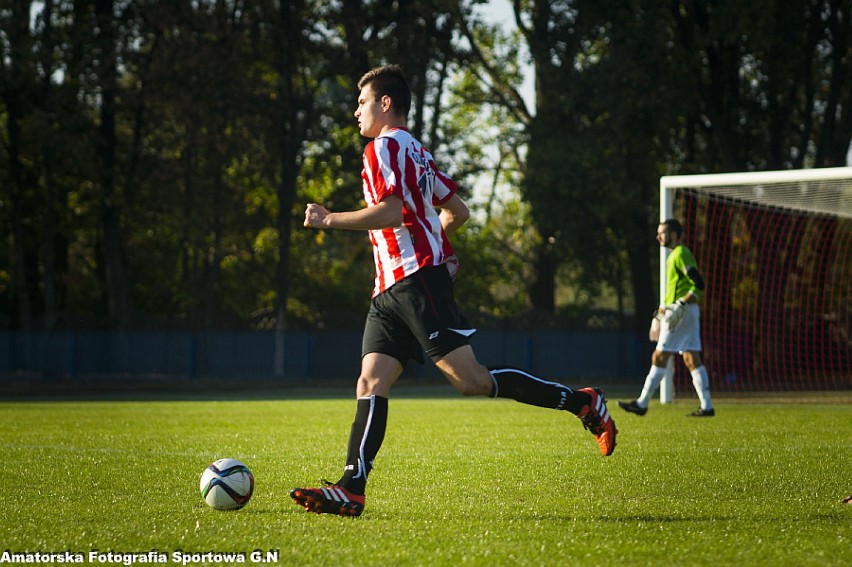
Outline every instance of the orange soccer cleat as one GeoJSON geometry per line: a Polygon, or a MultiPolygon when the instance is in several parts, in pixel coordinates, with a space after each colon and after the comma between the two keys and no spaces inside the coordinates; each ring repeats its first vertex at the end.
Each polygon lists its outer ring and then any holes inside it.
{"type": "Polygon", "coordinates": [[[609,413],[603,392],[598,388],[583,388],[578,391],[586,393],[591,397],[591,403],[583,408],[578,415],[586,429],[592,432],[595,437],[601,452],[605,457],[612,454],[615,448],[617,431],[615,424],[609,413]]]}

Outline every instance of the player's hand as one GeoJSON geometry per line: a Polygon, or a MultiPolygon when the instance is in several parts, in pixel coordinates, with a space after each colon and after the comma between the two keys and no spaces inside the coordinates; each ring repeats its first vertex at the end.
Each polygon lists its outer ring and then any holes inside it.
{"type": "Polygon", "coordinates": [[[658,309],[653,313],[649,331],[649,340],[653,342],[658,342],[661,328],[661,323],[663,316],[664,311],[661,313],[658,309]]]}
{"type": "Polygon", "coordinates": [[[649,330],[649,340],[652,342],[658,342],[661,328],[660,320],[656,317],[652,319],[651,324],[649,330]]]}
{"type": "Polygon", "coordinates": [[[459,269],[459,261],[457,256],[451,255],[446,258],[444,262],[447,268],[450,275],[451,279],[455,280],[457,274],[459,269]]]}
{"type": "Polygon", "coordinates": [[[329,213],[329,211],[324,207],[315,203],[311,203],[306,206],[304,224],[305,227],[316,228],[326,228],[324,222],[329,213]]]}
{"type": "Polygon", "coordinates": [[[664,318],[665,321],[668,326],[669,330],[673,330],[677,328],[681,322],[685,314],[687,305],[686,301],[682,299],[678,299],[675,303],[666,306],[666,310],[664,318]]]}

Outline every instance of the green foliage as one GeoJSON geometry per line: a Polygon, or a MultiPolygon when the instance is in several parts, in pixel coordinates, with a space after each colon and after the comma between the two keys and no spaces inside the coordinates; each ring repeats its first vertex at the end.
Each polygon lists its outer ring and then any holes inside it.
{"type": "Polygon", "coordinates": [[[652,405],[648,416],[616,415],[620,432],[615,454],[602,458],[592,438],[571,415],[500,400],[446,398],[449,386],[438,389],[409,388],[391,402],[390,427],[369,482],[366,512],[357,520],[309,514],[292,504],[286,492],[294,486],[310,486],[341,471],[354,401],[338,390],[282,391],[281,397],[181,399],[159,401],[5,402],[0,405],[0,444],[5,454],[0,466],[8,503],[0,524],[6,549],[14,551],[227,551],[280,550],[279,565],[302,565],[361,564],[384,565],[560,565],[580,563],[664,565],[845,565],[848,561],[852,507],[839,501],[849,494],[851,417],[849,404],[826,404],[717,401],[717,418],[695,421],[683,417],[693,404],[652,405]],[[240,458],[252,469],[256,480],[254,496],[245,509],[219,513],[201,502],[198,478],[209,463],[222,457],[240,458]]]}
{"type": "Polygon", "coordinates": [[[86,3],[58,0],[49,2],[14,2],[0,11],[0,231],[8,237],[0,253],[0,327],[99,326],[250,326],[330,324],[335,309],[361,313],[368,299],[372,270],[366,238],[343,234],[316,235],[300,228],[304,204],[316,200],[337,211],[360,207],[361,140],[353,116],[356,80],[371,66],[392,61],[404,65],[415,96],[409,124],[461,186],[476,216],[456,241],[469,278],[458,291],[478,311],[498,316],[536,307],[557,311],[599,301],[644,313],[654,302],[656,190],[660,174],[841,165],[852,137],[850,81],[852,74],[852,22],[842,2],[802,0],[713,3],[581,0],[513,3],[521,28],[508,30],[476,16],[482,1],[378,2],[121,2],[86,3]],[[520,94],[526,69],[535,71],[534,109],[520,94]],[[118,317],[115,306],[126,296],[130,316],[118,317]],[[284,304],[287,321],[279,321],[278,304],[284,304]]]}
{"type": "Polygon", "coordinates": [[[531,250],[538,237],[531,228],[527,209],[517,199],[503,204],[499,210],[488,216],[482,224],[473,223],[454,238],[454,245],[461,262],[461,268],[455,286],[456,297],[463,309],[471,316],[475,314],[488,317],[508,317],[520,314],[530,309],[526,285],[529,279],[528,267],[530,262],[531,250]]]}

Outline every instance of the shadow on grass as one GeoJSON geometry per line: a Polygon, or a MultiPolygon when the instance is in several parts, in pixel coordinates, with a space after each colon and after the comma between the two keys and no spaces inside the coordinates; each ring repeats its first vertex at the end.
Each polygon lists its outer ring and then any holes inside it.
{"type": "MultiPolygon", "coordinates": [[[[216,381],[143,383],[120,380],[96,383],[90,382],[76,384],[38,383],[19,388],[10,388],[0,380],[0,401],[36,401],[43,402],[58,401],[221,401],[355,399],[356,377],[347,380],[293,381],[280,385],[274,385],[267,381],[256,382],[235,380],[226,382],[216,381]]],[[[391,394],[392,399],[424,399],[463,398],[445,379],[409,379],[403,378],[394,387],[391,394]]],[[[598,382],[610,400],[619,398],[619,386],[608,387],[607,382],[598,382]]]]}
{"type": "MultiPolygon", "coordinates": [[[[132,384],[119,385],[113,384],[101,385],[93,384],[65,387],[54,385],[17,390],[4,388],[0,395],[0,401],[36,401],[41,402],[90,401],[234,401],[314,399],[354,399],[356,379],[352,379],[347,383],[340,381],[316,383],[303,382],[281,386],[272,386],[268,383],[260,384],[233,382],[229,384],[179,384],[157,387],[142,387],[132,384]]],[[[401,385],[394,388],[393,398],[427,398],[459,396],[448,384],[437,382],[401,385]]]]}
{"type": "Polygon", "coordinates": [[[640,514],[636,515],[602,516],[595,519],[605,523],[623,523],[628,522],[635,523],[670,524],[683,523],[702,523],[714,521],[726,521],[734,518],[722,516],[697,516],[695,515],[683,516],[648,514],[640,514]]]}

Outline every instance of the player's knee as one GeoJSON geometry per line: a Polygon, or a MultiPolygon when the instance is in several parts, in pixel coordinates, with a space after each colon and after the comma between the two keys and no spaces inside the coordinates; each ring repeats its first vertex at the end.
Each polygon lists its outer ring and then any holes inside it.
{"type": "Polygon", "coordinates": [[[702,366],[703,362],[700,353],[687,351],[683,353],[683,360],[685,365],[689,371],[694,370],[702,366]]]}
{"type": "Polygon", "coordinates": [[[386,379],[372,374],[361,374],[358,379],[356,389],[357,397],[363,397],[375,395],[387,396],[391,385],[386,379]]]}
{"type": "Polygon", "coordinates": [[[652,355],[651,361],[654,366],[663,367],[667,365],[669,354],[663,351],[655,350],[652,355]]]}

